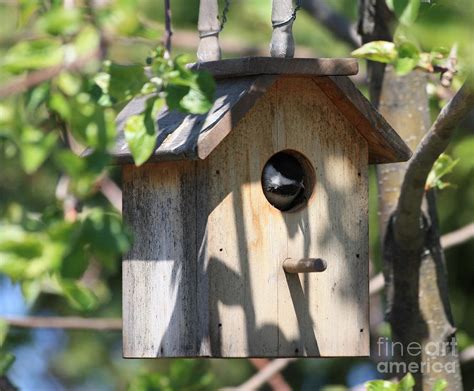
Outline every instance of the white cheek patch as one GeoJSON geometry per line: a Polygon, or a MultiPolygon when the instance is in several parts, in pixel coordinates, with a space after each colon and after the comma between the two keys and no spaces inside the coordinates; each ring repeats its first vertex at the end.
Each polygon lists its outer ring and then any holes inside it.
{"type": "Polygon", "coordinates": [[[295,181],[285,177],[280,173],[270,164],[266,169],[267,170],[267,174],[270,179],[270,185],[277,187],[285,185],[291,185],[295,184],[295,181]]]}

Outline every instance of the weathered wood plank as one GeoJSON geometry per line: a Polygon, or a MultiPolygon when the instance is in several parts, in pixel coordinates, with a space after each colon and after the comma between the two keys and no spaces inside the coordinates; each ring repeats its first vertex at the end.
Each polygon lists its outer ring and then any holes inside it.
{"type": "MultiPolygon", "coordinates": [[[[191,115],[175,111],[171,111],[166,108],[160,112],[157,121],[158,132],[157,137],[157,147],[149,162],[204,158],[211,151],[211,147],[223,139],[246,113],[273,82],[272,76],[260,77],[243,77],[236,80],[222,80],[217,85],[214,105],[207,114],[199,115],[191,115]]],[[[146,102],[147,97],[141,97],[133,100],[121,111],[117,118],[118,137],[112,153],[117,163],[132,163],[133,159],[130,152],[123,133],[123,128],[127,118],[142,111],[146,102]]]]}
{"type": "Polygon", "coordinates": [[[356,128],[369,144],[369,164],[375,164],[388,163],[404,161],[408,160],[412,154],[409,148],[382,116],[353,84],[350,79],[344,76],[333,76],[335,77],[313,78],[320,86],[323,91],[338,108],[341,112],[356,128]]]}
{"type": "Polygon", "coordinates": [[[285,214],[285,226],[287,234],[287,258],[321,258],[327,261],[327,269],[322,273],[301,274],[295,275],[279,273],[278,288],[279,303],[278,323],[280,331],[279,344],[279,355],[314,356],[368,355],[369,344],[367,278],[368,271],[367,186],[367,143],[316,85],[309,86],[306,79],[280,79],[273,91],[277,104],[274,110],[279,113],[272,125],[275,132],[284,133],[285,147],[303,153],[315,168],[315,187],[307,207],[298,212],[285,214]]]}
{"type": "MultiPolygon", "coordinates": [[[[157,147],[149,162],[196,159],[205,159],[228,134],[235,128],[238,123],[277,79],[286,76],[262,75],[219,80],[217,86],[215,103],[208,114],[200,115],[188,115],[175,111],[162,110],[157,119],[158,124],[157,147]]],[[[350,121],[369,144],[369,163],[374,164],[408,160],[412,153],[401,138],[358,90],[346,76],[327,77],[311,77],[349,121],[350,121]]],[[[143,110],[145,98],[133,99],[117,117],[118,137],[112,153],[118,163],[132,163],[133,160],[124,137],[123,128],[126,118],[143,110]]]]}
{"type": "Polygon", "coordinates": [[[353,75],[358,73],[358,63],[356,59],[352,58],[288,58],[266,57],[243,57],[245,58],[229,59],[199,63],[190,65],[191,69],[198,70],[206,70],[212,74],[215,78],[222,78],[237,77],[255,75],[303,75],[318,76],[341,75],[353,75]]]}
{"type": "Polygon", "coordinates": [[[202,292],[209,310],[209,352],[213,357],[284,356],[323,356],[368,355],[368,313],[367,143],[314,83],[308,87],[306,78],[280,79],[206,160],[197,164],[199,189],[198,200],[201,211],[198,217],[200,252],[204,257],[206,279],[198,278],[198,292],[202,292]],[[265,163],[274,153],[287,148],[302,152],[315,166],[316,187],[307,207],[292,213],[282,213],[268,203],[261,188],[260,177],[265,163]],[[282,265],[287,257],[296,258],[320,257],[327,260],[328,267],[325,273],[290,275],[284,272],[282,265]]]}
{"type": "Polygon", "coordinates": [[[196,294],[196,261],[195,224],[197,207],[195,203],[196,182],[194,162],[169,162],[158,165],[149,165],[139,168],[128,165],[123,167],[123,214],[125,223],[131,228],[134,235],[134,242],[132,248],[123,258],[123,357],[137,357],[196,356],[199,350],[198,337],[200,330],[196,324],[198,308],[196,294]]]}

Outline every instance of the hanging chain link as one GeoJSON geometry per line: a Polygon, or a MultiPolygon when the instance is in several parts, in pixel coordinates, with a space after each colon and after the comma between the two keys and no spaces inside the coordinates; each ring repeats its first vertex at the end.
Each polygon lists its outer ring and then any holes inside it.
{"type": "MultiPolygon", "coordinates": [[[[221,14],[218,18],[220,22],[219,30],[208,31],[199,33],[201,38],[211,36],[215,36],[219,34],[223,30],[224,26],[227,21],[227,16],[230,8],[231,0],[224,0],[224,6],[221,14]]],[[[296,0],[295,7],[292,12],[290,17],[288,19],[281,21],[272,21],[272,27],[274,28],[283,26],[287,24],[296,19],[297,12],[301,9],[302,0],[296,0]]]]}
{"type": "Polygon", "coordinates": [[[223,30],[224,26],[224,25],[227,21],[227,15],[229,11],[230,7],[231,0],[225,0],[224,5],[224,7],[221,15],[217,17],[220,22],[219,28],[218,30],[202,31],[200,33],[200,38],[202,38],[212,36],[216,36],[223,30]]]}
{"type": "Polygon", "coordinates": [[[220,17],[218,17],[220,21],[220,27],[219,31],[222,31],[226,22],[227,22],[227,15],[229,11],[230,7],[231,0],[225,0],[224,5],[224,7],[222,13],[220,17]]]}
{"type": "Polygon", "coordinates": [[[283,26],[291,22],[296,19],[297,12],[300,10],[302,2],[302,0],[296,0],[295,7],[292,12],[291,16],[285,20],[281,21],[272,21],[272,27],[274,28],[283,26]]]}

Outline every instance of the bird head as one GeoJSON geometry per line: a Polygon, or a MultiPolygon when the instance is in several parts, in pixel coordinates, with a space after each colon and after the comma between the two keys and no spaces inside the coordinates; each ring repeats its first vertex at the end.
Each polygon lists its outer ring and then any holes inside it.
{"type": "Polygon", "coordinates": [[[281,210],[287,210],[291,208],[293,202],[301,193],[304,189],[303,169],[298,160],[294,157],[285,153],[280,153],[275,155],[269,160],[264,169],[262,176],[263,187],[266,197],[272,205],[281,210]]]}

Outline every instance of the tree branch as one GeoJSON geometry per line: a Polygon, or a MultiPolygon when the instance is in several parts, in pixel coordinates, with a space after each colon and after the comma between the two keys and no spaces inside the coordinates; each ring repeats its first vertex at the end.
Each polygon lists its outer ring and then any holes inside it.
{"type": "Polygon", "coordinates": [[[0,87],[0,98],[2,98],[24,92],[33,87],[39,84],[50,80],[59,75],[63,71],[68,70],[72,71],[79,70],[93,60],[99,59],[101,54],[101,49],[97,49],[87,55],[79,57],[75,60],[71,62],[67,62],[51,67],[46,68],[31,72],[23,76],[17,77],[9,81],[4,85],[0,87]]]}
{"type": "Polygon", "coordinates": [[[446,234],[442,236],[440,240],[442,245],[443,249],[447,249],[463,243],[470,240],[474,238],[474,222],[452,232],[446,234]]]}
{"type": "Polygon", "coordinates": [[[224,390],[229,391],[231,390],[236,391],[247,391],[254,390],[258,389],[277,373],[283,370],[287,365],[296,360],[296,358],[285,358],[281,359],[275,359],[273,360],[261,370],[245,382],[239,386],[234,388],[227,388],[224,390]]]}
{"type": "Polygon", "coordinates": [[[302,3],[302,8],[306,11],[315,19],[319,22],[338,38],[340,39],[354,48],[359,47],[361,43],[360,37],[358,35],[356,29],[346,17],[329,7],[324,0],[304,0],[302,3]]]}
{"type": "Polygon", "coordinates": [[[408,249],[415,250],[420,248],[423,239],[421,234],[421,205],[425,189],[425,183],[428,175],[435,161],[446,148],[457,125],[469,112],[474,106],[474,93],[467,81],[443,109],[429,131],[421,141],[408,165],[401,189],[401,193],[395,213],[394,228],[397,242],[408,249]]]}
{"type": "Polygon", "coordinates": [[[170,0],[164,0],[165,18],[165,28],[163,40],[166,52],[164,57],[168,58],[170,57],[171,49],[171,39],[173,32],[172,33],[171,20],[171,11],[170,0]]]}
{"type": "Polygon", "coordinates": [[[470,346],[461,351],[460,354],[460,359],[461,363],[467,363],[473,361],[474,361],[474,346],[470,346]]]}
{"type": "MultiPolygon", "coordinates": [[[[444,250],[458,245],[468,241],[474,238],[474,223],[471,223],[461,228],[441,236],[440,241],[442,246],[444,250]]],[[[380,272],[371,278],[369,285],[369,295],[372,296],[377,294],[384,289],[385,283],[383,273],[380,272]]]]}
{"type": "Polygon", "coordinates": [[[122,192],[119,186],[108,176],[105,176],[99,181],[98,186],[101,192],[108,201],[116,208],[118,212],[122,213],[122,192]]]}
{"type": "Polygon", "coordinates": [[[5,376],[0,376],[0,391],[17,391],[18,389],[18,388],[14,386],[12,382],[5,376]]]}
{"type": "MultiPolygon", "coordinates": [[[[291,391],[291,388],[285,380],[281,373],[277,372],[272,377],[268,379],[268,383],[273,390],[278,391],[291,391]]],[[[260,371],[264,369],[266,366],[271,364],[271,360],[264,358],[251,358],[249,360],[255,368],[256,368],[260,371]]]]}
{"type": "Polygon", "coordinates": [[[118,318],[91,318],[69,317],[46,317],[34,316],[16,317],[2,316],[0,319],[6,322],[9,326],[23,328],[29,328],[78,329],[99,330],[103,331],[108,330],[122,330],[122,319],[118,318]]]}

